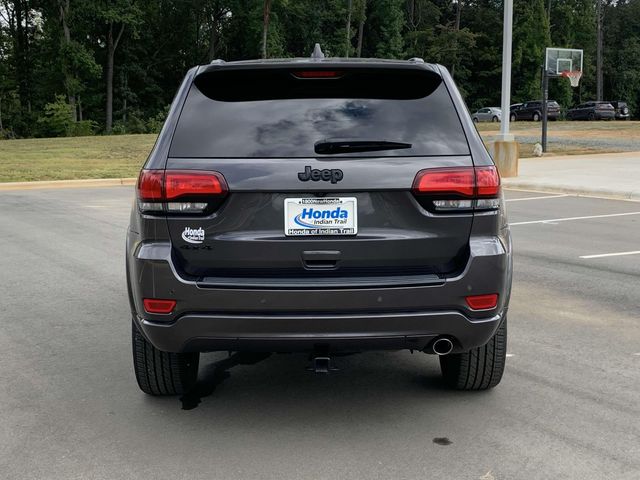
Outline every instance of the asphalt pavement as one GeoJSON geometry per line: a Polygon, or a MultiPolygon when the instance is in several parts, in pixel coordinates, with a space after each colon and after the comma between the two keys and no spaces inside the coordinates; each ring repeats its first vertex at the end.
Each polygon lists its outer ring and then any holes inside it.
{"type": "Polygon", "coordinates": [[[451,392],[442,386],[436,357],[406,352],[369,353],[336,359],[340,371],[325,377],[307,372],[305,355],[275,355],[249,366],[222,353],[203,355],[198,385],[184,398],[151,398],[138,391],[131,367],[130,328],[124,273],[124,240],[133,190],[127,187],[0,192],[0,479],[352,479],[640,479],[640,253],[640,203],[571,196],[510,191],[507,195],[515,249],[515,278],[509,318],[508,364],[502,384],[488,392],[451,392]]]}

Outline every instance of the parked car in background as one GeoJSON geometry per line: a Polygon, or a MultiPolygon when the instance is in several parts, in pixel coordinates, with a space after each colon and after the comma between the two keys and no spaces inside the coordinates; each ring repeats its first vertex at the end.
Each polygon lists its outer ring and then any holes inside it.
{"type": "Polygon", "coordinates": [[[631,115],[630,110],[627,103],[623,101],[611,101],[610,104],[614,107],[615,111],[615,119],[620,120],[629,120],[631,115]]]}
{"type": "MultiPolygon", "coordinates": [[[[542,112],[543,108],[542,101],[530,101],[525,103],[512,105],[510,109],[510,121],[517,121],[528,120],[531,121],[540,121],[542,118],[542,112]]],[[[547,114],[549,120],[557,120],[560,116],[561,111],[560,106],[555,100],[548,100],[547,105],[547,114]]]]}
{"type": "Polygon", "coordinates": [[[567,120],[611,120],[615,118],[616,112],[615,108],[608,102],[591,101],[581,104],[574,108],[568,110],[566,116],[567,120]]]}
{"type": "Polygon", "coordinates": [[[472,120],[476,123],[479,122],[497,122],[501,121],[501,116],[502,112],[500,107],[487,107],[480,109],[471,115],[472,120]]]}

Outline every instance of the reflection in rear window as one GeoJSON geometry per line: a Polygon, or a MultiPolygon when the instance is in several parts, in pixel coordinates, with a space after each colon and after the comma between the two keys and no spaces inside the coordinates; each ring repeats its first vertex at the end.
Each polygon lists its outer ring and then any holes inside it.
{"type": "Polygon", "coordinates": [[[281,69],[273,72],[244,70],[231,76],[217,72],[201,75],[192,86],[181,114],[172,143],[170,156],[187,158],[218,157],[232,158],[315,157],[314,144],[325,139],[379,140],[412,144],[409,149],[343,153],[338,156],[404,156],[469,155],[469,150],[464,133],[449,93],[439,76],[426,70],[398,71],[340,72],[341,78],[321,79],[299,79],[281,69]]]}

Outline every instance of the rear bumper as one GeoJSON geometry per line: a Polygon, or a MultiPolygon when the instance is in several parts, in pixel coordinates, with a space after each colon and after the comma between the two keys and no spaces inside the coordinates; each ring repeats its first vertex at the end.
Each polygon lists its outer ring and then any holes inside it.
{"type": "Polygon", "coordinates": [[[309,351],[321,349],[331,351],[348,351],[398,349],[425,350],[437,336],[446,335],[454,340],[454,351],[465,351],[487,342],[497,329],[502,319],[503,314],[481,319],[471,319],[456,311],[426,312],[344,315],[298,315],[294,316],[272,315],[193,314],[183,315],[170,324],[163,324],[138,318],[140,330],[155,347],[164,351],[261,351],[276,352],[309,351]]]}
{"type": "Polygon", "coordinates": [[[485,344],[497,329],[507,309],[511,284],[511,251],[509,235],[507,230],[504,237],[471,237],[469,261],[464,270],[455,276],[442,278],[406,276],[397,284],[381,278],[378,284],[370,280],[362,285],[348,287],[277,284],[272,287],[253,283],[203,285],[194,279],[186,279],[175,268],[169,243],[136,243],[137,235],[130,232],[128,240],[128,264],[129,292],[133,313],[140,330],[155,347],[164,351],[305,351],[323,348],[332,351],[353,351],[383,349],[409,349],[424,350],[436,336],[445,335],[454,341],[455,351],[464,351],[485,344]],[[154,315],[143,312],[142,298],[168,298],[177,300],[176,311],[170,315],[154,315]],[[479,312],[469,310],[465,302],[466,295],[499,293],[499,302],[495,309],[479,312]]]}

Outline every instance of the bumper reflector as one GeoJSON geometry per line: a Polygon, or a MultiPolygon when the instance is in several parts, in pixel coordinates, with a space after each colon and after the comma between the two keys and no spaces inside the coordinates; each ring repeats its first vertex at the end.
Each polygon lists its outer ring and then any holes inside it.
{"type": "Polygon", "coordinates": [[[495,308],[497,305],[498,298],[498,294],[488,294],[484,295],[467,296],[466,301],[467,305],[473,310],[487,310],[495,308]]]}
{"type": "Polygon", "coordinates": [[[176,300],[150,299],[144,299],[143,301],[145,312],[153,314],[168,314],[172,312],[176,305],[176,300]]]}

